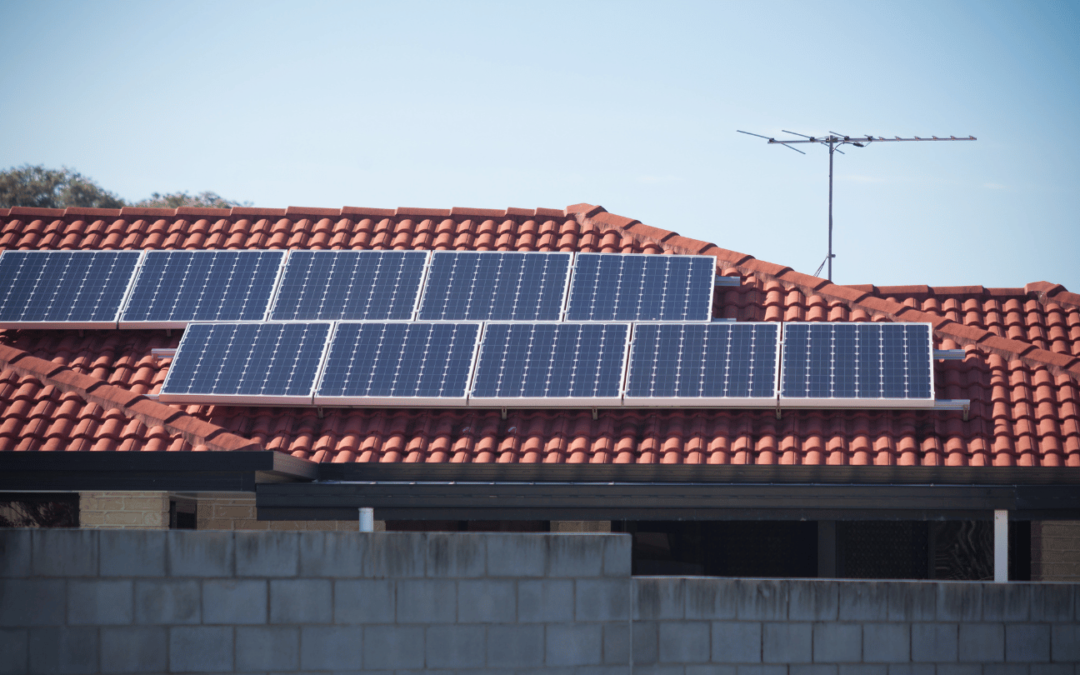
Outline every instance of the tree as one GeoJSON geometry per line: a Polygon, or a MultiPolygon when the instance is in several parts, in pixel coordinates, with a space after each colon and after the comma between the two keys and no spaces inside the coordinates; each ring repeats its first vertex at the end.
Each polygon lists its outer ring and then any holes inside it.
{"type": "Polygon", "coordinates": [[[152,193],[151,197],[135,203],[134,206],[156,208],[198,207],[211,208],[229,208],[237,206],[250,206],[251,202],[239,202],[226,199],[211,191],[206,191],[192,195],[184,192],[167,193],[169,194],[152,193]]]}
{"type": "Polygon", "coordinates": [[[82,207],[119,208],[125,205],[124,201],[114,194],[103,189],[90,179],[67,167],[60,170],[47,169],[41,165],[34,166],[25,165],[0,172],[0,208],[19,206],[50,208],[82,207]]]}

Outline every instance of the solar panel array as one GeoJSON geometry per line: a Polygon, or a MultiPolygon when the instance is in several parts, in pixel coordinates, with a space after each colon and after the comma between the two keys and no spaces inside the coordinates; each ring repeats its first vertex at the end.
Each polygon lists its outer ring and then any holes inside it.
{"type": "Polygon", "coordinates": [[[715,259],[709,256],[616,254],[581,253],[577,255],[566,315],[567,321],[710,321],[715,273],[715,259]]]}
{"type": "Polygon", "coordinates": [[[496,321],[556,321],[561,320],[573,257],[568,253],[479,252],[438,251],[433,254],[418,319],[461,321],[475,320],[496,321]]]}
{"type": "Polygon", "coordinates": [[[8,250],[0,254],[0,328],[115,328],[119,313],[129,289],[132,276],[143,253],[136,251],[22,251],[8,250]]]}
{"type": "Polygon", "coordinates": [[[284,405],[310,405],[319,369],[322,363],[332,324],[327,323],[253,323],[191,324],[185,332],[160,393],[160,400],[169,403],[199,402],[206,403],[284,405]]]}

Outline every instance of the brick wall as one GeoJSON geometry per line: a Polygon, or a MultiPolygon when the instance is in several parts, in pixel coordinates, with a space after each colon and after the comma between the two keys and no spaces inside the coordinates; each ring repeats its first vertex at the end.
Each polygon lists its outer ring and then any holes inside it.
{"type": "Polygon", "coordinates": [[[1080,656],[1079,584],[1008,584],[630,577],[630,541],[627,535],[473,534],[398,533],[9,530],[0,533],[0,672],[255,672],[510,673],[790,675],[1075,675],[1080,656]]]}
{"type": "MultiPolygon", "coordinates": [[[[356,520],[348,521],[258,521],[257,516],[255,495],[238,495],[226,497],[199,497],[196,508],[197,530],[246,531],[250,530],[277,531],[359,531],[359,513],[356,520]]],[[[383,521],[377,521],[376,530],[382,529],[383,521]]]]}
{"type": "Polygon", "coordinates": [[[82,492],[79,501],[79,524],[81,528],[98,529],[169,529],[169,495],[165,492],[82,492]]]}
{"type": "Polygon", "coordinates": [[[1036,580],[1049,581],[1063,581],[1076,582],[1080,581],[1080,521],[1045,521],[1032,523],[1032,578],[1036,580]]]}

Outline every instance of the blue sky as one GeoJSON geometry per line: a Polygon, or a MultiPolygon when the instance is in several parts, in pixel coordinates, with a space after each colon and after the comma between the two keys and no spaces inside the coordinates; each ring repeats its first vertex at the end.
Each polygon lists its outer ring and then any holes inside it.
{"type": "Polygon", "coordinates": [[[1017,286],[1044,278],[1080,292],[1080,132],[1080,2],[557,2],[529,3],[371,2],[8,2],[0,4],[0,168],[29,163],[73,167],[126,199],[141,199],[153,192],[209,190],[260,206],[560,207],[582,202],[812,274],[826,254],[828,153],[816,147],[805,157],[734,131],[917,135],[976,135],[976,143],[884,144],[836,156],[834,278],[839,283],[1017,286]]]}

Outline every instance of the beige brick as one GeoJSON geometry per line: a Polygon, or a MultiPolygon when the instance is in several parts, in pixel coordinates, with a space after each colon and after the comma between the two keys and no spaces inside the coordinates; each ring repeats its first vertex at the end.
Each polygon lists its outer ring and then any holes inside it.
{"type": "Polygon", "coordinates": [[[105,514],[100,512],[82,512],[80,515],[80,526],[84,527],[100,525],[105,525],[105,514]]]}
{"type": "Polygon", "coordinates": [[[261,531],[270,529],[270,521],[260,521],[252,519],[245,519],[233,521],[233,529],[238,530],[257,530],[261,531]]]}
{"type": "Polygon", "coordinates": [[[255,506],[215,506],[213,512],[215,518],[248,519],[255,517],[255,506]]]}
{"type": "Polygon", "coordinates": [[[160,512],[142,513],[142,524],[149,527],[158,528],[168,528],[169,523],[168,514],[160,512]]]}
{"type": "Polygon", "coordinates": [[[106,525],[136,525],[142,523],[142,519],[141,514],[132,512],[114,511],[104,513],[106,525]]]}
{"type": "Polygon", "coordinates": [[[129,511],[154,511],[159,512],[168,508],[168,503],[166,499],[162,497],[153,498],[149,497],[139,497],[137,498],[125,497],[123,501],[124,510],[129,511]]]}
{"type": "Polygon", "coordinates": [[[123,510],[123,499],[118,497],[110,497],[108,498],[102,498],[98,500],[97,510],[110,511],[119,511],[123,510]]]}

